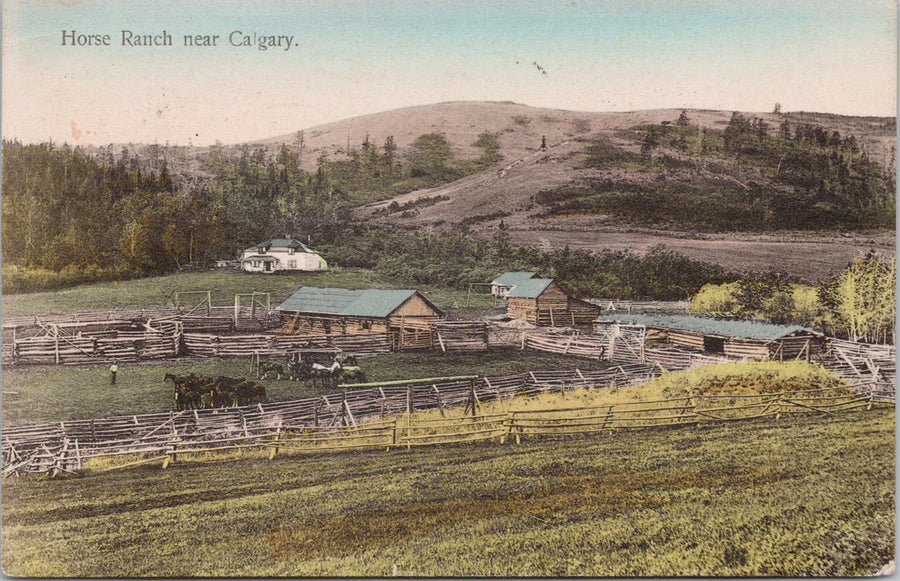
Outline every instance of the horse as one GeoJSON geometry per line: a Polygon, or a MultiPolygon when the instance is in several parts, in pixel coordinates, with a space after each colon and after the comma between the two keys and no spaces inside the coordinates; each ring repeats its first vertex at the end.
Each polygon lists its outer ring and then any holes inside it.
{"type": "Polygon", "coordinates": [[[258,383],[245,379],[236,379],[223,376],[197,376],[192,373],[187,375],[175,375],[167,373],[164,380],[175,385],[175,407],[179,410],[202,408],[212,408],[248,405],[266,402],[265,387],[258,383]]]}
{"type": "Polygon", "coordinates": [[[334,387],[337,383],[337,377],[340,375],[341,365],[339,361],[335,360],[332,365],[327,367],[317,363],[313,363],[311,367],[313,383],[314,388],[320,386],[324,388],[334,387]]]}
{"type": "Polygon", "coordinates": [[[192,374],[186,376],[167,373],[164,378],[165,382],[173,384],[175,408],[179,411],[200,407],[200,392],[195,389],[196,377],[192,374]]]}

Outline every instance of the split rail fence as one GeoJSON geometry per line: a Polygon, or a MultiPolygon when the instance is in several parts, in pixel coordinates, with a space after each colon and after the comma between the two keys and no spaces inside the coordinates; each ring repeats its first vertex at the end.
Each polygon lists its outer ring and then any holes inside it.
{"type": "MultiPolygon", "coordinates": [[[[101,456],[142,454],[146,457],[108,468],[112,469],[162,460],[164,468],[179,456],[213,451],[253,448],[267,449],[271,460],[281,449],[297,453],[318,453],[336,450],[394,448],[442,445],[498,439],[499,443],[535,436],[564,436],[683,426],[764,418],[778,418],[784,414],[807,413],[831,414],[872,407],[872,400],[838,389],[813,390],[755,395],[708,395],[656,401],[486,414],[477,414],[478,398],[471,387],[462,414],[435,418],[416,418],[411,415],[413,394],[411,386],[406,393],[406,413],[395,411],[393,417],[366,420],[361,414],[355,419],[347,399],[329,405],[338,407],[322,424],[309,424],[292,417],[287,408],[264,410],[261,405],[257,413],[244,409],[219,410],[215,413],[180,412],[152,429],[132,427],[118,422],[102,426],[105,441],[79,440],[69,426],[70,433],[56,447],[43,442],[29,455],[4,442],[4,475],[72,471],[82,467],[85,460],[101,456]]],[[[91,429],[101,428],[92,422],[91,429]]]]}
{"type": "Polygon", "coordinates": [[[231,408],[203,409],[4,427],[2,437],[3,474],[36,473],[73,469],[89,458],[139,453],[168,452],[176,448],[206,449],[233,446],[237,443],[287,432],[326,432],[344,427],[358,428],[360,423],[396,414],[407,415],[416,410],[461,408],[474,410],[483,402],[501,400],[517,395],[533,395],[548,391],[564,391],[582,387],[595,388],[622,387],[647,383],[657,374],[655,368],[643,364],[599,370],[570,370],[536,371],[498,376],[472,376],[447,380],[410,380],[290,401],[231,408]]]}

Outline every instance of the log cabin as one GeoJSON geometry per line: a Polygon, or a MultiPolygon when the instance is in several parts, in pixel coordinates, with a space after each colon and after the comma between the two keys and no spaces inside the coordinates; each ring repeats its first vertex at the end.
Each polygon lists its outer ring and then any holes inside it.
{"type": "Polygon", "coordinates": [[[427,349],[433,346],[434,327],[437,320],[443,317],[444,313],[416,290],[404,289],[354,289],[311,287],[302,287],[276,308],[279,318],[278,333],[283,334],[311,336],[383,336],[388,342],[392,350],[427,349]]]}
{"type": "Polygon", "coordinates": [[[822,333],[798,325],[779,325],[739,320],[719,320],[707,317],[680,315],[623,314],[604,317],[596,322],[595,332],[614,324],[639,325],[646,327],[646,349],[660,348],[681,349],[717,354],[743,359],[766,360],[808,359],[827,350],[827,340],[822,333]]]}
{"type": "Polygon", "coordinates": [[[539,326],[570,327],[578,329],[591,329],[600,312],[600,306],[569,296],[553,279],[531,278],[518,282],[509,292],[507,299],[507,313],[532,324],[539,326]]]}

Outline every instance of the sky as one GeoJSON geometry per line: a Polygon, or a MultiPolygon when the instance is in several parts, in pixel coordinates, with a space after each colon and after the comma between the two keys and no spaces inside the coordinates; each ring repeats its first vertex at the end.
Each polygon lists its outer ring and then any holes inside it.
{"type": "Polygon", "coordinates": [[[780,104],[782,111],[812,111],[850,115],[895,116],[897,108],[897,2],[882,0],[452,0],[270,0],[263,2],[228,0],[4,0],[2,4],[2,136],[28,143],[50,141],[73,144],[146,143],[189,145],[229,144],[282,135],[355,116],[445,101],[512,101],[528,105],[580,111],[609,112],[664,108],[765,112],[780,104]]]}

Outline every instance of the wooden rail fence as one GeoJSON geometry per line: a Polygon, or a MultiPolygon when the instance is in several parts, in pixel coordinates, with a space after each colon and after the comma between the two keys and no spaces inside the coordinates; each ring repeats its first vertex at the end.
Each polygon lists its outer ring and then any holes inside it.
{"type": "Polygon", "coordinates": [[[359,423],[395,414],[407,415],[416,410],[461,408],[474,410],[484,402],[499,400],[518,395],[532,395],[546,391],[563,391],[581,387],[600,388],[643,384],[651,380],[658,370],[642,364],[599,370],[568,370],[540,371],[494,376],[473,376],[443,380],[437,379],[394,382],[377,387],[346,389],[342,392],[290,401],[231,408],[203,409],[4,427],[0,440],[2,444],[3,474],[42,472],[64,469],[92,457],[164,451],[175,445],[208,446],[271,435],[273,431],[335,430],[344,427],[358,427],[359,423]]]}
{"type": "Polygon", "coordinates": [[[523,437],[578,435],[693,425],[771,417],[800,413],[832,414],[872,407],[872,400],[833,387],[826,389],[751,395],[708,395],[655,401],[487,414],[478,414],[475,406],[457,407],[453,415],[439,418],[416,418],[409,412],[382,419],[354,420],[346,401],[341,402],[343,422],[324,425],[296,425],[276,413],[254,415],[243,409],[217,410],[215,421],[190,411],[171,414],[169,419],[138,437],[123,428],[107,428],[105,437],[116,433],[118,439],[82,443],[71,433],[55,445],[42,442],[27,457],[10,445],[4,444],[4,475],[73,471],[81,467],[86,459],[102,456],[144,454],[148,456],[112,468],[162,460],[164,468],[179,456],[221,450],[268,448],[270,460],[281,450],[303,452],[443,445],[496,439],[501,443],[512,439],[518,444],[523,437]]]}

